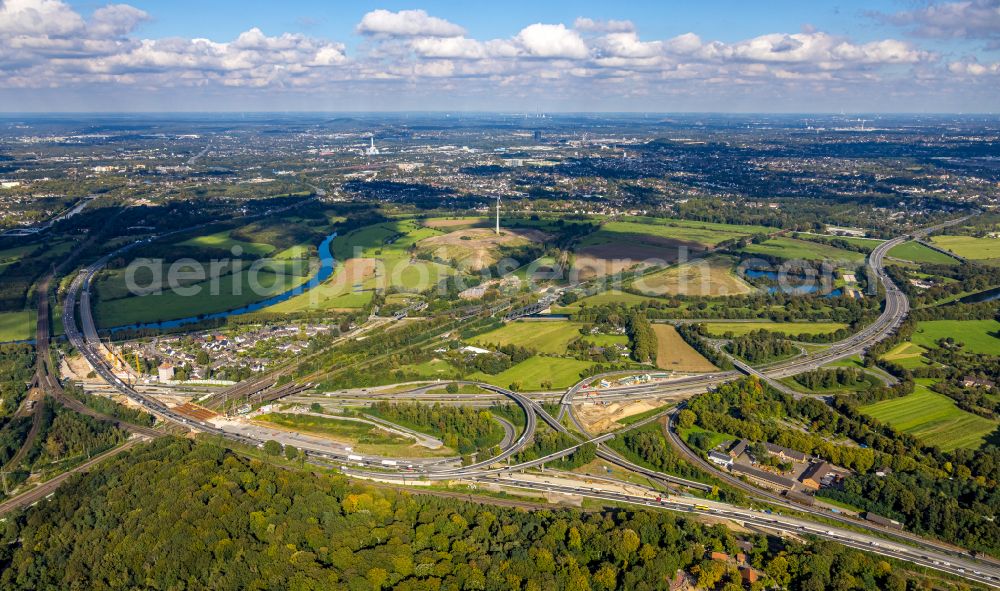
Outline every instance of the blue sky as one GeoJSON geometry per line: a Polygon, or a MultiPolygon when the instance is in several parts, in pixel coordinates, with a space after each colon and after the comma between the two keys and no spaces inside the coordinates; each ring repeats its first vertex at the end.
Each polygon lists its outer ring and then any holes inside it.
{"type": "MultiPolygon", "coordinates": [[[[507,36],[534,22],[571,22],[580,15],[605,20],[630,19],[642,27],[643,32],[651,36],[668,37],[691,31],[729,42],[764,32],[798,30],[804,23],[823,24],[832,32],[856,31],[862,12],[877,5],[862,2],[823,6],[807,2],[780,1],[770,2],[766,11],[746,1],[708,2],[564,2],[511,0],[502,2],[325,2],[318,0],[283,2],[248,0],[243,2],[183,0],[138,0],[129,3],[154,15],[153,20],[140,28],[141,32],[154,36],[201,36],[218,39],[231,38],[256,25],[271,34],[288,31],[322,35],[339,39],[357,38],[353,30],[366,12],[381,8],[393,11],[418,8],[460,24],[475,38],[491,38],[507,36]]],[[[81,13],[89,14],[97,5],[87,2],[71,2],[81,13]]],[[[880,8],[892,11],[894,3],[883,3],[880,8]]],[[[882,28],[867,24],[870,31],[882,28]]]]}
{"type": "MultiPolygon", "coordinates": [[[[614,2],[588,0],[575,2],[510,0],[503,2],[367,2],[299,0],[293,2],[206,0],[140,0],[128,3],[150,13],[153,18],[138,29],[141,33],[154,37],[178,36],[228,39],[256,26],[270,35],[288,31],[339,39],[351,47],[363,41],[354,28],[365,13],[379,8],[395,11],[419,8],[462,25],[475,38],[496,38],[511,35],[532,22],[572,22],[580,15],[602,20],[632,20],[648,37],[667,38],[692,31],[706,37],[731,42],[769,32],[795,32],[807,24],[862,41],[897,35],[900,29],[867,16],[874,12],[890,14],[912,7],[915,3],[898,1],[840,2],[833,3],[774,0],[765,3],[730,0],[699,2],[638,1],[614,2]]],[[[935,40],[929,44],[943,49],[972,50],[978,43],[952,39],[943,44],[935,40]]],[[[72,5],[82,14],[90,14],[98,5],[91,1],[72,1],[72,5]]]]}
{"type": "Polygon", "coordinates": [[[416,109],[461,110],[728,111],[995,111],[1000,88],[1000,0],[845,2],[833,4],[800,1],[602,2],[589,1],[419,2],[152,0],[134,0],[123,4],[54,0],[0,0],[0,73],[9,83],[0,89],[0,110],[399,110],[416,109]]]}

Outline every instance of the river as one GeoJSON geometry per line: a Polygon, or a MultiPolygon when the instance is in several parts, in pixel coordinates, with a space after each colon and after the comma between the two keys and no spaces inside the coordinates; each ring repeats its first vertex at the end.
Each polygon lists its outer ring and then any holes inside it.
{"type": "Polygon", "coordinates": [[[223,318],[258,311],[300,295],[320,285],[332,276],[336,266],[336,261],[332,254],[330,246],[332,242],[337,236],[336,231],[325,238],[318,247],[318,253],[320,260],[320,264],[314,275],[308,281],[282,293],[252,304],[231,310],[156,322],[124,325],[110,328],[112,332],[130,329],[134,330],[171,328],[212,319],[223,318]]]}

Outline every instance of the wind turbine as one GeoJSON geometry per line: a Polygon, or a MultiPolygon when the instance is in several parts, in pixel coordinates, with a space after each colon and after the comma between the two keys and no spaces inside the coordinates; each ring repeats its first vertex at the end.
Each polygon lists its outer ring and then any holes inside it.
{"type": "Polygon", "coordinates": [[[498,236],[500,233],[500,211],[501,199],[498,194],[496,202],[496,226],[495,231],[498,236]]]}

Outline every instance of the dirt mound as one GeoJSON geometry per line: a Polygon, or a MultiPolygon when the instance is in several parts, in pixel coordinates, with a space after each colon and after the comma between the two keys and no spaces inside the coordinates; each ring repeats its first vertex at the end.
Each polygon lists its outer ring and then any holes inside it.
{"type": "Polygon", "coordinates": [[[499,235],[489,228],[469,228],[448,233],[444,235],[427,238],[417,243],[418,253],[428,253],[435,258],[452,262],[469,270],[478,270],[489,266],[500,260],[500,247],[512,248],[545,241],[549,235],[537,230],[527,229],[502,229],[499,235]]]}
{"type": "Polygon", "coordinates": [[[621,426],[617,421],[664,405],[663,400],[640,400],[625,402],[613,402],[606,405],[594,404],[582,404],[575,407],[575,413],[590,433],[597,434],[605,433],[621,426]]]}

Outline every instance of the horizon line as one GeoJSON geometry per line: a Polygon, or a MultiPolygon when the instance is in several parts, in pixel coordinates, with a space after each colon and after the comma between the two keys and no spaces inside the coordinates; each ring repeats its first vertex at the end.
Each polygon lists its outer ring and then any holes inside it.
{"type": "Polygon", "coordinates": [[[0,117],[20,116],[93,115],[369,115],[414,114],[437,115],[466,114],[512,115],[523,116],[528,119],[539,119],[549,115],[618,115],[641,116],[714,115],[734,115],[749,116],[753,115],[824,116],[844,116],[867,115],[883,116],[904,115],[999,116],[1000,112],[984,111],[718,111],[591,110],[585,111],[560,110],[544,111],[510,110],[478,110],[474,109],[436,110],[342,110],[336,111],[314,110],[206,110],[148,111],[144,110],[128,111],[97,110],[89,111],[0,111],[0,117]]]}

